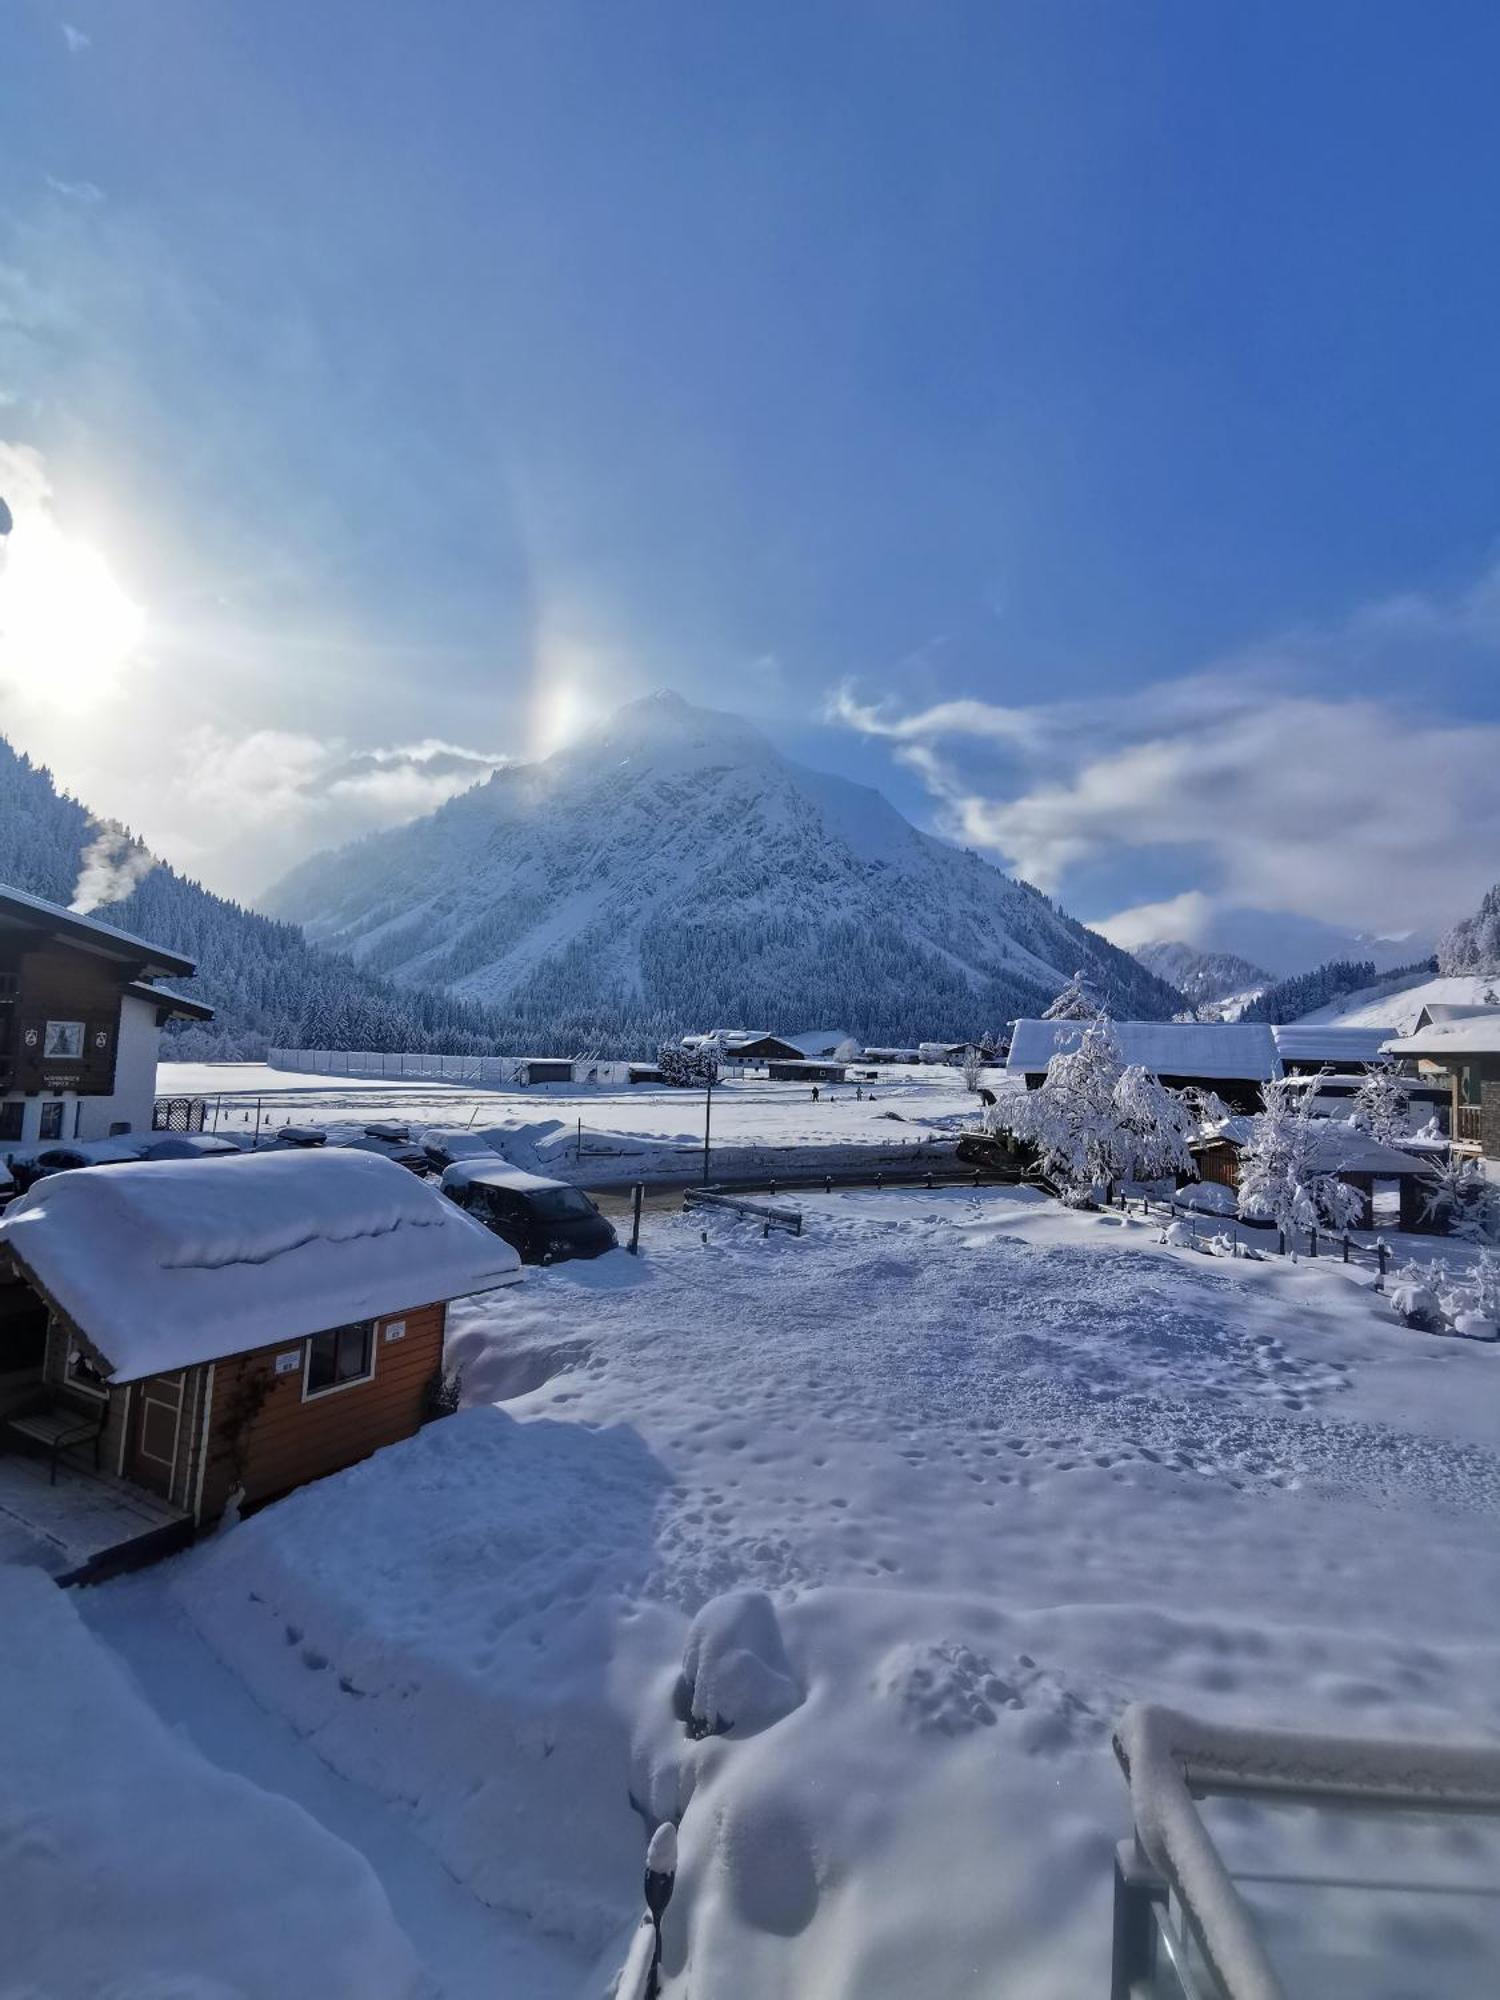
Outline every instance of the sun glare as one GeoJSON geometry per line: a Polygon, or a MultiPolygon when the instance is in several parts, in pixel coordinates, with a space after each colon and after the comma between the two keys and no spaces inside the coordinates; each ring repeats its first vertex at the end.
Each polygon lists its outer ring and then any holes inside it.
{"type": "Polygon", "coordinates": [[[125,592],[97,550],[64,534],[50,518],[34,515],[19,522],[0,548],[0,679],[58,706],[73,709],[85,707],[112,684],[138,644],[144,630],[145,612],[125,592]]]}

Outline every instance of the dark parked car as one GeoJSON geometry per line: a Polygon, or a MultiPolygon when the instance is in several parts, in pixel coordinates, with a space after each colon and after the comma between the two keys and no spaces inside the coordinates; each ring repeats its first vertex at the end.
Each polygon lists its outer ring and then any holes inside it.
{"type": "Polygon", "coordinates": [[[528,1174],[499,1163],[491,1165],[477,1160],[459,1162],[443,1171],[441,1190],[478,1220],[512,1245],[524,1262],[538,1264],[597,1256],[617,1245],[616,1232],[585,1193],[566,1183],[528,1174]]]}
{"type": "Polygon", "coordinates": [[[423,1148],[410,1140],[401,1141],[367,1130],[363,1136],[334,1142],[344,1148],[371,1152],[390,1159],[420,1176],[425,1176],[431,1172],[432,1164],[423,1148]]]}

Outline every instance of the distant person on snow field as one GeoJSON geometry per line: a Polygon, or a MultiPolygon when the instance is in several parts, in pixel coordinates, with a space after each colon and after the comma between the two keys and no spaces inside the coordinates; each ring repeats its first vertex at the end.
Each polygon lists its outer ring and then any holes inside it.
{"type": "Polygon", "coordinates": [[[811,1090],[811,1097],[813,1102],[818,1102],[820,1095],[818,1086],[814,1085],[811,1090]]]}

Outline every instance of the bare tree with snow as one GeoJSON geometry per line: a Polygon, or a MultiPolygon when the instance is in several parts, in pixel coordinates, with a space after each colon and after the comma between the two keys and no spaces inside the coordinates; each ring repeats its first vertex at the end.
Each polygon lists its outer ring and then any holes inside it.
{"type": "Polygon", "coordinates": [[[1432,1169],[1426,1178],[1424,1218],[1446,1224],[1449,1233],[1460,1240],[1480,1244],[1491,1243],[1500,1237],[1500,1185],[1489,1179],[1477,1159],[1453,1157],[1432,1169]]]}
{"type": "Polygon", "coordinates": [[[1384,1144],[1396,1144],[1409,1135],[1410,1098],[1405,1080],[1393,1068],[1377,1067],[1367,1071],[1351,1103],[1351,1122],[1384,1144]]]}
{"type": "Polygon", "coordinates": [[[1250,1137],[1240,1154],[1240,1213],[1247,1218],[1271,1221],[1293,1241],[1296,1230],[1348,1229],[1364,1216],[1365,1196],[1316,1164],[1323,1155],[1327,1135],[1325,1122],[1312,1118],[1305,1096],[1291,1088],[1293,1080],[1281,1078],[1263,1085],[1264,1110],[1252,1120],[1250,1137]]]}

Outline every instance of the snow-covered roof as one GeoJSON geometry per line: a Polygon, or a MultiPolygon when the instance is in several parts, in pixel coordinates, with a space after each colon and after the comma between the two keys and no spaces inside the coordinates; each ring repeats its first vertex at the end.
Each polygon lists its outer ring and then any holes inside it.
{"type": "Polygon", "coordinates": [[[1484,1013],[1438,1022],[1415,1033],[1385,1041],[1383,1047],[1387,1053],[1402,1056],[1425,1056],[1440,1061],[1446,1056],[1459,1057],[1473,1055],[1500,1054],[1500,1010],[1489,1010],[1484,1013]]]}
{"type": "MultiPolygon", "coordinates": [[[[1280,1075],[1280,1064],[1270,1027],[1260,1023],[1176,1023],[1116,1021],[1109,1024],[1125,1065],[1139,1065],[1156,1075],[1263,1081],[1280,1075]]],[[[1010,1071],[1043,1072],[1054,1055],[1075,1052],[1089,1023],[1078,1021],[1025,1019],[1016,1021],[1006,1065],[1010,1071]]]]}
{"type": "Polygon", "coordinates": [[[1469,1019],[1495,1012],[1493,1007],[1477,1003],[1469,1004],[1434,1002],[1424,1006],[1418,1023],[1419,1027],[1448,1021],[1469,1019]]]}
{"type": "Polygon", "coordinates": [[[521,1193],[534,1193],[568,1185],[555,1179],[537,1175],[511,1166],[498,1158],[492,1163],[479,1158],[458,1162],[445,1168],[439,1184],[445,1192],[450,1188],[480,1185],[521,1193]]]}
{"type": "Polygon", "coordinates": [[[776,1038],[793,1046],[805,1057],[812,1058],[831,1055],[848,1041],[858,1046],[858,1041],[846,1030],[822,1030],[818,1031],[802,1031],[786,1034],[778,1034],[776,1038]]]}
{"type": "Polygon", "coordinates": [[[1277,1051],[1283,1061],[1311,1061],[1345,1064],[1378,1062],[1387,1031],[1378,1027],[1343,1026],[1320,1023],[1295,1022],[1272,1027],[1272,1033],[1277,1051]]]}
{"type": "Polygon", "coordinates": [[[24,1271],[99,1351],[117,1383],[210,1361],[340,1325],[496,1288],[520,1277],[517,1253],[428,1185],[388,1159],[343,1148],[220,1159],[142,1162],[61,1173],[39,1183],[0,1217],[0,1239],[24,1271]]]}
{"type": "Polygon", "coordinates": [[[210,1022],[214,1017],[214,1009],[206,1004],[183,995],[170,988],[143,979],[130,982],[124,990],[131,997],[153,1003],[164,1013],[183,1018],[210,1022]]]}
{"type": "Polygon", "coordinates": [[[196,970],[194,960],[163,948],[89,916],[80,914],[6,884],[0,884],[0,921],[8,920],[27,926],[36,926],[114,958],[138,961],[140,971],[188,977],[196,970]]]}
{"type": "MultiPolygon", "coordinates": [[[[1319,1120],[1312,1134],[1311,1170],[1326,1174],[1355,1173],[1395,1177],[1429,1171],[1426,1164],[1411,1154],[1383,1142],[1344,1121],[1319,1120]]],[[[1235,1115],[1206,1129],[1200,1144],[1223,1140],[1237,1147],[1246,1145],[1252,1137],[1256,1120],[1251,1116],[1235,1115]]]]}

